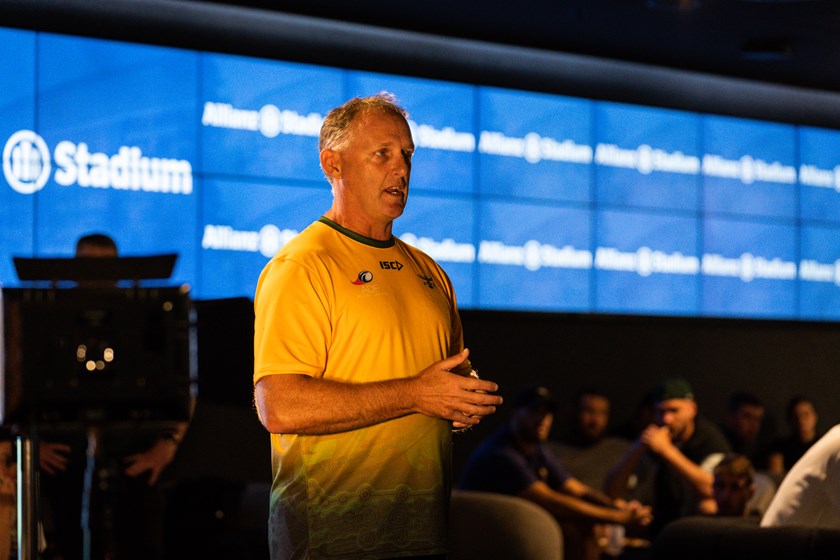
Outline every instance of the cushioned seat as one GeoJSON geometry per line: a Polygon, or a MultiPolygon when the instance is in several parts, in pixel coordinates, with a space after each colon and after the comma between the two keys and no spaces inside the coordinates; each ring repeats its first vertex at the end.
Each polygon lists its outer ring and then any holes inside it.
{"type": "Polygon", "coordinates": [[[760,528],[756,520],[725,518],[688,517],[678,520],[666,526],[654,541],[653,560],[743,560],[748,559],[771,560],[837,560],[840,556],[840,530],[793,527],[760,528]]]}
{"type": "Polygon", "coordinates": [[[450,560],[558,560],[563,558],[563,543],[562,532],[554,517],[542,508],[531,502],[521,498],[499,494],[456,490],[452,494],[450,513],[450,560]]]}

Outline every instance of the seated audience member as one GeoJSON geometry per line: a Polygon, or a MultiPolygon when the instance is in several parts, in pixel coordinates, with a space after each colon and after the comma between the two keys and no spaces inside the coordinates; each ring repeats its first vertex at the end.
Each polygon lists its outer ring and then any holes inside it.
{"type": "MultiPolygon", "coordinates": [[[[121,560],[139,559],[152,560],[163,558],[165,494],[160,478],[174,459],[188,426],[188,422],[180,422],[170,428],[149,427],[116,430],[107,424],[99,426],[94,484],[88,491],[85,486],[87,463],[87,438],[84,430],[42,431],[39,449],[39,472],[40,507],[44,512],[47,549],[42,557],[50,559],[71,560],[112,555],[121,560]],[[89,491],[91,504],[88,520],[83,520],[83,495],[89,491]],[[83,523],[91,529],[90,543],[85,542],[83,523]]],[[[119,256],[115,240],[104,234],[92,233],[78,238],[75,253],[76,258],[101,258],[119,256]]],[[[101,289],[110,288],[116,285],[114,280],[87,280],[78,283],[79,287],[101,289]]]]}
{"type": "Polygon", "coordinates": [[[814,443],[820,438],[817,429],[818,416],[813,402],[808,398],[801,396],[796,396],[789,401],[786,411],[786,418],[790,431],[788,436],[778,439],[771,445],[767,461],[767,472],[778,480],[782,478],[814,443]]]}
{"type": "Polygon", "coordinates": [[[624,455],[629,446],[630,441],[606,434],[610,416],[610,401],[604,393],[594,388],[587,388],[578,392],[574,401],[570,416],[570,434],[557,442],[547,442],[548,447],[557,455],[563,465],[574,477],[590,487],[602,489],[609,469],[614,464],[624,455]]]}
{"type": "Polygon", "coordinates": [[[656,423],[648,426],[624,456],[611,470],[606,483],[607,494],[614,498],[624,497],[628,486],[628,481],[645,457],[651,458],[655,466],[653,493],[653,522],[650,532],[654,537],[664,525],[682,516],[691,515],[697,512],[702,501],[712,498],[712,465],[720,460],[723,454],[729,451],[729,445],[716,426],[698,415],[698,408],[692,388],[686,380],[679,378],[670,378],[662,381],[654,391],[658,418],[656,423]]]}
{"type": "Polygon", "coordinates": [[[765,407],[757,397],[749,393],[743,392],[738,392],[731,395],[728,402],[722,430],[733,451],[746,456],[755,465],[763,462],[760,456],[762,447],[759,441],[759,437],[765,412],[765,407]]]}
{"type": "Polygon", "coordinates": [[[714,478],[712,490],[714,499],[704,501],[701,507],[705,513],[726,517],[740,517],[747,518],[750,514],[748,504],[755,494],[755,470],[749,458],[741,454],[735,453],[727,453],[714,469],[713,474],[714,478]]]}
{"type": "Polygon", "coordinates": [[[770,505],[761,520],[761,527],[794,526],[840,529],[840,425],[836,425],[808,449],[787,473],[770,505]]]}
{"type": "Polygon", "coordinates": [[[595,537],[595,526],[599,523],[619,524],[634,527],[650,523],[650,509],[636,502],[627,503],[609,498],[601,492],[582,483],[566,471],[545,444],[552,424],[557,405],[547,388],[538,386],[527,386],[513,398],[510,420],[505,426],[486,440],[473,452],[464,468],[459,486],[463,490],[494,492],[523,497],[541,506],[554,515],[563,528],[565,556],[568,560],[597,560],[601,553],[595,537]]]}

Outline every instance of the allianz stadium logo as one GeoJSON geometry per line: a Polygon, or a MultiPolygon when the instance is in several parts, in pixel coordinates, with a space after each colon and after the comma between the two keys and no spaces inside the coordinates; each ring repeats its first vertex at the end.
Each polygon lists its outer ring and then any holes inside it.
{"type": "Polygon", "coordinates": [[[11,188],[20,194],[32,194],[41,190],[52,176],[55,182],[60,185],[151,192],[166,194],[191,194],[193,189],[192,167],[189,161],[145,156],[140,148],[135,146],[120,146],[116,153],[92,152],[85,142],[76,143],[66,140],[59,142],[51,153],[43,137],[30,130],[19,130],[10,136],[4,147],[2,156],[3,172],[6,181],[11,188]]]}

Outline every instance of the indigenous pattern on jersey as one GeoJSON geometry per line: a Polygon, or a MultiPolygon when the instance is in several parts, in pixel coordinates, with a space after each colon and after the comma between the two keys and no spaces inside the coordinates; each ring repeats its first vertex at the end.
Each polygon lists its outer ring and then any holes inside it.
{"type": "MultiPolygon", "coordinates": [[[[460,351],[464,344],[452,286],[443,270],[426,254],[394,238],[386,242],[364,238],[322,217],[286,245],[267,265],[260,277],[255,298],[255,383],[265,375],[296,374],[354,383],[402,378],[415,375],[433,363],[460,351]]],[[[443,553],[445,549],[451,451],[450,425],[447,421],[413,414],[365,428],[336,434],[313,436],[271,434],[273,478],[270,517],[272,559],[375,558],[443,553]]]]}

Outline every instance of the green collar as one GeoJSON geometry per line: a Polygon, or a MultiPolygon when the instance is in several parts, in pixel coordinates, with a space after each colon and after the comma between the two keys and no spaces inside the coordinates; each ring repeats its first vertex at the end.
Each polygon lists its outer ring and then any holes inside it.
{"type": "Polygon", "coordinates": [[[340,233],[360,243],[377,248],[389,248],[395,246],[395,239],[393,235],[389,240],[382,241],[374,239],[361,235],[346,228],[323,216],[321,216],[318,221],[334,229],[340,233]]]}

